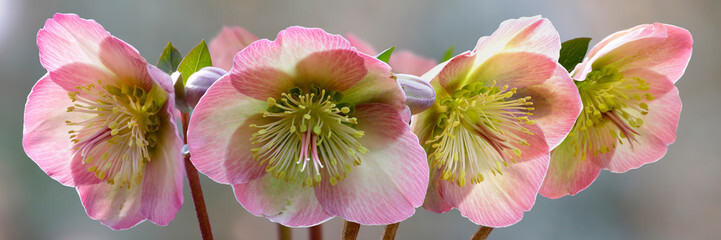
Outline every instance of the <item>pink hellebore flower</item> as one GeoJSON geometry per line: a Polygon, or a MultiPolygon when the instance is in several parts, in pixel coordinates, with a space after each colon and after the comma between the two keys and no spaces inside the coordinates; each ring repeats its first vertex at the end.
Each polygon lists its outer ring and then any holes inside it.
{"type": "MultiPolygon", "coordinates": [[[[392,54],[390,59],[389,64],[395,73],[401,73],[419,76],[430,70],[438,64],[437,61],[421,57],[409,51],[402,50],[392,54]]],[[[371,45],[352,34],[347,34],[346,37],[353,47],[354,47],[359,51],[369,55],[375,55],[380,54],[371,45]]]]}
{"type": "Polygon", "coordinates": [[[475,49],[461,54],[439,65],[421,77],[430,81],[436,91],[436,103],[430,109],[415,116],[412,122],[412,129],[418,135],[428,154],[429,165],[433,168],[424,207],[433,212],[442,213],[457,207],[461,214],[477,224],[493,227],[505,227],[520,221],[524,213],[532,208],[549,163],[549,151],[567,135],[581,109],[581,102],[574,84],[563,67],[557,63],[560,47],[559,36],[549,20],[538,17],[505,20],[491,36],[480,38],[475,49]]]}
{"type": "Polygon", "coordinates": [[[221,31],[209,44],[209,51],[211,55],[213,66],[226,70],[230,70],[233,65],[233,58],[238,52],[258,39],[257,37],[245,29],[240,27],[228,27],[224,26],[221,31]]]}
{"type": "Polygon", "coordinates": [[[337,35],[331,35],[320,29],[291,27],[280,32],[274,42],[264,39],[254,42],[236,55],[230,72],[215,83],[199,101],[189,125],[189,145],[192,161],[197,169],[219,183],[232,184],[238,201],[251,213],[291,227],[312,226],[323,222],[336,215],[348,220],[364,224],[387,224],[401,221],[411,216],[423,201],[428,181],[428,167],[425,162],[426,155],[408,125],[401,120],[401,113],[404,108],[403,96],[388,65],[353,48],[347,40],[337,35]]]}
{"type": "Polygon", "coordinates": [[[572,75],[576,83],[583,102],[584,108],[569,136],[551,153],[551,164],[541,191],[542,195],[551,198],[558,198],[569,194],[574,195],[589,186],[597,177],[602,169],[608,169],[613,172],[624,172],[658,160],[665,155],[668,145],[674,142],[682,105],[678,91],[674,84],[683,74],[691,56],[693,41],[689,32],[685,29],[670,25],[656,23],[637,26],[633,28],[615,33],[598,43],[589,53],[583,62],[576,67],[572,75]]]}
{"type": "Polygon", "coordinates": [[[84,207],[88,215],[113,229],[124,229],[129,228],[147,219],[158,225],[166,225],[174,218],[183,201],[183,163],[181,154],[182,142],[177,132],[174,117],[173,89],[169,76],[146,62],[133,47],[111,35],[95,21],[82,19],[73,14],[57,14],[38,32],[37,39],[41,63],[49,72],[37,82],[29,96],[25,109],[23,137],[23,146],[28,156],[52,178],[67,186],[76,187],[84,207]]]}

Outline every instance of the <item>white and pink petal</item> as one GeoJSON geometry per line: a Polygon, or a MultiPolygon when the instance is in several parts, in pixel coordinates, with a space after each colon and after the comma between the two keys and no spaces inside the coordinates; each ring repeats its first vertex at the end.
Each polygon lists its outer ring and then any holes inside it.
{"type": "Polygon", "coordinates": [[[237,200],[243,207],[254,215],[266,217],[275,222],[291,227],[308,227],[323,223],[334,216],[324,210],[317,198],[312,187],[302,186],[301,183],[289,183],[282,179],[278,179],[271,174],[267,174],[262,177],[245,183],[233,185],[234,192],[237,200]]]}
{"type": "Polygon", "coordinates": [[[621,71],[637,69],[645,69],[654,71],[667,76],[673,82],[677,81],[684,72],[691,56],[693,41],[691,34],[685,29],[667,24],[656,23],[640,25],[633,28],[615,33],[603,40],[592,49],[583,63],[579,64],[574,71],[574,79],[583,80],[590,71],[611,64],[621,71]]]}
{"type": "Polygon", "coordinates": [[[99,221],[104,225],[116,230],[128,229],[145,220],[141,212],[142,201],[141,200],[142,188],[137,185],[135,185],[130,188],[124,188],[120,189],[117,185],[106,184],[104,181],[96,184],[78,186],[77,190],[84,208],[89,217],[99,221]]]}
{"type": "MultiPolygon", "coordinates": [[[[568,195],[572,196],[587,188],[598,176],[602,168],[589,159],[581,160],[575,149],[571,145],[571,140],[569,139],[560,144],[558,147],[551,152],[551,159],[548,171],[540,191],[541,195],[548,198],[555,199],[568,195]]],[[[592,157],[592,153],[587,155],[592,157]]]]}
{"type": "Polygon", "coordinates": [[[612,158],[601,165],[613,172],[625,172],[631,169],[639,168],[643,165],[657,161],[665,155],[669,145],[675,141],[676,133],[682,105],[677,89],[675,87],[664,95],[649,102],[649,113],[643,118],[645,123],[638,129],[639,135],[635,137],[637,141],[630,144],[626,141],[622,144],[617,145],[615,152],[612,158]]]}
{"type": "Polygon", "coordinates": [[[365,131],[364,137],[360,139],[362,145],[370,150],[361,157],[361,165],[353,168],[346,178],[333,185],[326,181],[321,182],[320,187],[316,189],[316,195],[324,209],[330,213],[351,221],[369,225],[389,224],[401,221],[409,217],[415,212],[415,208],[421,205],[425,197],[428,181],[428,167],[425,153],[418,143],[417,137],[411,133],[407,124],[403,122],[399,113],[394,108],[381,104],[365,104],[357,106],[358,129],[365,131]]]}
{"type": "MultiPolygon", "coordinates": [[[[571,130],[583,107],[576,85],[573,82],[568,73],[560,64],[556,64],[553,75],[541,83],[520,88],[518,88],[517,97],[530,96],[534,107],[532,119],[543,132],[550,150],[561,143],[571,130]]],[[[515,83],[509,82],[510,85],[515,83]]]]}
{"type": "Polygon", "coordinates": [[[395,73],[402,73],[420,76],[427,72],[437,65],[438,63],[437,61],[419,56],[409,51],[399,51],[399,52],[392,54],[390,59],[389,64],[395,73]]]}
{"type": "Polygon", "coordinates": [[[174,104],[172,99],[169,99],[165,114],[169,115],[167,121],[159,131],[160,137],[160,141],[156,147],[155,152],[151,157],[151,161],[147,163],[143,179],[141,202],[142,200],[141,213],[145,218],[158,225],[165,226],[174,219],[176,214],[182,206],[184,198],[183,195],[183,188],[185,172],[184,161],[182,154],[182,142],[173,116],[174,110],[174,104]]]}
{"type": "Polygon", "coordinates": [[[36,84],[28,97],[24,115],[22,144],[27,155],[44,171],[52,178],[64,185],[73,187],[85,184],[93,184],[99,180],[83,165],[80,157],[75,154],[69,132],[75,128],[68,125],[65,121],[79,122],[91,117],[78,114],[69,114],[66,109],[73,104],[66,91],[60,86],[53,82],[49,75],[45,75],[36,84]]]}
{"type": "Polygon", "coordinates": [[[201,98],[191,118],[188,131],[188,144],[191,154],[191,160],[196,168],[201,172],[217,182],[228,184],[243,183],[261,177],[265,172],[264,166],[259,165],[257,160],[251,158],[250,139],[255,130],[248,125],[262,119],[260,113],[267,108],[267,102],[255,99],[241,93],[232,85],[230,76],[226,75],[208,89],[207,93],[201,98]]]}
{"type": "Polygon", "coordinates": [[[499,53],[506,52],[521,52],[534,53],[546,56],[554,60],[559,59],[560,43],[560,38],[558,33],[549,20],[538,16],[532,17],[525,17],[517,19],[510,19],[503,22],[499,27],[491,36],[480,38],[474,50],[476,58],[476,65],[480,65],[489,58],[499,53]]]}
{"type": "Polygon", "coordinates": [[[224,26],[221,31],[210,43],[208,47],[213,62],[213,66],[225,69],[226,71],[231,69],[233,65],[233,58],[238,52],[258,39],[257,37],[245,29],[240,27],[230,27],[224,26]]]}
{"type": "Polygon", "coordinates": [[[516,223],[522,219],[524,212],[530,211],[534,204],[549,163],[549,155],[544,155],[534,159],[509,165],[501,170],[503,174],[494,175],[490,173],[484,174],[485,178],[481,183],[467,184],[461,188],[457,184],[446,181],[439,181],[440,193],[449,204],[457,208],[463,216],[477,224],[492,227],[505,227],[516,223]]]}
{"type": "Polygon", "coordinates": [[[50,71],[54,71],[63,66],[72,63],[100,64],[99,54],[100,48],[100,43],[111,36],[102,26],[93,20],[89,20],[83,19],[74,14],[63,14],[57,13],[52,18],[47,20],[44,27],[38,32],[37,41],[40,53],[40,60],[43,67],[50,71]]]}

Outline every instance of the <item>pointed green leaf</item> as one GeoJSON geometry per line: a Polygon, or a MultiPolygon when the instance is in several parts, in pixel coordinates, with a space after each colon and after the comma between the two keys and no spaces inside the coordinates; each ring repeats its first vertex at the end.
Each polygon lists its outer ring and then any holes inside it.
{"type": "Polygon", "coordinates": [[[390,59],[391,55],[393,52],[395,48],[396,47],[393,47],[389,48],[384,51],[376,56],[376,58],[386,63],[388,63],[390,59]]]}
{"type": "Polygon", "coordinates": [[[178,66],[178,71],[182,74],[183,78],[183,84],[185,85],[189,76],[201,69],[205,67],[212,66],[211,57],[206,44],[203,39],[196,47],[191,50],[178,66]]]}
{"type": "Polygon", "coordinates": [[[587,38],[578,38],[572,39],[562,43],[560,53],[559,62],[569,73],[574,69],[576,65],[582,61],[586,54],[591,38],[587,38]]]}
{"type": "Polygon", "coordinates": [[[444,62],[452,58],[454,53],[454,46],[451,45],[446,51],[443,56],[441,60],[441,62],[444,62]]]}
{"type": "Polygon", "coordinates": [[[163,71],[169,74],[177,70],[178,66],[182,60],[182,55],[169,41],[165,48],[162,52],[158,60],[156,66],[163,71]]]}

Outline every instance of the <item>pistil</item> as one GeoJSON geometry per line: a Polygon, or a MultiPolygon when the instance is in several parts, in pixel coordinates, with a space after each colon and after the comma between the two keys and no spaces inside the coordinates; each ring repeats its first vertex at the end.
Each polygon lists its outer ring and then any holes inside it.
{"type": "Polygon", "coordinates": [[[632,148],[638,134],[637,129],[643,125],[643,116],[647,115],[649,110],[648,102],[656,97],[648,92],[651,86],[643,79],[637,77],[633,78],[627,78],[614,67],[605,67],[590,72],[585,81],[576,82],[584,107],[582,112],[569,136],[575,155],[585,160],[589,153],[596,156],[610,152],[617,147],[616,143],[624,145],[624,139],[632,148]]]}
{"type": "Polygon", "coordinates": [[[429,154],[429,163],[442,171],[441,179],[453,182],[464,187],[468,175],[472,184],[484,181],[484,173],[490,172],[494,175],[503,175],[502,166],[507,166],[509,162],[514,163],[522,158],[522,150],[516,146],[530,146],[524,135],[534,135],[523,125],[533,125],[534,121],[529,119],[534,109],[529,97],[513,98],[517,90],[506,85],[499,88],[494,81],[490,87],[485,86],[481,83],[472,83],[440,100],[438,108],[441,112],[438,118],[433,138],[424,144],[429,154]]]}
{"type": "Polygon", "coordinates": [[[268,98],[268,109],[263,112],[263,117],[268,119],[268,123],[261,125],[252,124],[249,126],[260,129],[250,137],[253,144],[258,144],[259,147],[252,149],[252,156],[262,164],[266,164],[266,171],[279,179],[294,183],[299,182],[304,186],[316,186],[325,179],[334,185],[345,177],[347,173],[351,172],[353,167],[361,164],[361,155],[369,151],[358,142],[365,132],[355,129],[358,120],[351,116],[354,112],[354,106],[346,103],[335,104],[342,101],[341,93],[331,92],[312,86],[308,93],[298,88],[291,89],[288,93],[282,93],[279,101],[274,98],[268,98]]]}
{"type": "Polygon", "coordinates": [[[105,181],[109,184],[128,188],[141,182],[144,172],[145,164],[150,161],[152,152],[158,141],[158,132],[161,121],[159,111],[166,101],[168,96],[156,85],[149,93],[139,87],[105,85],[98,80],[98,85],[92,84],[76,87],[77,91],[67,93],[75,105],[68,107],[67,112],[90,115],[86,120],[78,122],[66,121],[66,124],[79,127],[78,129],[69,131],[70,138],[74,145],[75,154],[80,155],[84,164],[88,166],[88,171],[95,173],[97,178],[105,181]]]}

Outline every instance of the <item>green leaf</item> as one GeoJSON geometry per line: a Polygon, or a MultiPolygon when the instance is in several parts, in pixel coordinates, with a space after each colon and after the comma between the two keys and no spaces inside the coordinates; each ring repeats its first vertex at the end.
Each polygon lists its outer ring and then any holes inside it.
{"type": "Polygon", "coordinates": [[[572,39],[562,43],[560,53],[559,62],[569,73],[573,70],[577,64],[581,62],[585,56],[585,55],[588,50],[589,43],[592,38],[587,38],[578,38],[572,39]]]}
{"type": "Polygon", "coordinates": [[[187,113],[188,109],[185,103],[185,89],[184,82],[182,74],[178,74],[178,79],[174,82],[175,98],[176,105],[176,109],[177,109],[187,113]]]}
{"type": "Polygon", "coordinates": [[[203,39],[196,47],[191,50],[178,66],[178,71],[183,75],[183,79],[184,86],[188,79],[192,74],[205,67],[212,66],[211,57],[206,44],[203,39]]]}
{"type": "Polygon", "coordinates": [[[446,51],[443,56],[441,60],[441,62],[444,62],[452,58],[454,53],[454,46],[451,45],[446,51]]]}
{"type": "Polygon", "coordinates": [[[384,51],[376,56],[376,58],[386,63],[388,63],[390,59],[391,55],[393,52],[395,48],[396,47],[393,47],[389,48],[384,51]]]}
{"type": "Polygon", "coordinates": [[[162,52],[157,62],[156,66],[163,71],[169,74],[177,70],[178,66],[182,60],[182,55],[169,41],[165,48],[162,52]]]}

